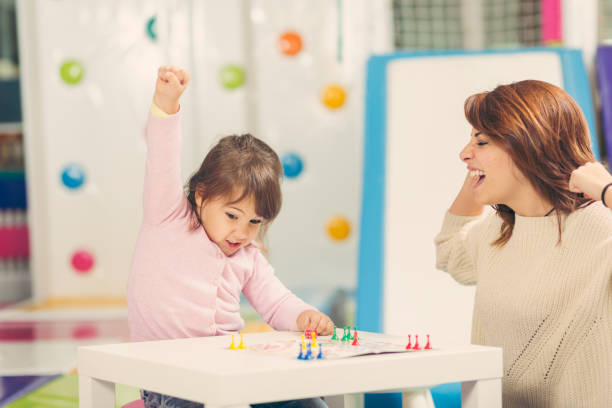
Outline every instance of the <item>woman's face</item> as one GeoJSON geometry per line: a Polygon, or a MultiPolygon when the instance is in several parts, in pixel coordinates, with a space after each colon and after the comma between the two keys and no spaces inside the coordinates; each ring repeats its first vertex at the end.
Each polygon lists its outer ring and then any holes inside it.
{"type": "Polygon", "coordinates": [[[505,204],[513,209],[513,203],[522,196],[525,188],[529,188],[530,184],[524,176],[517,168],[508,154],[487,135],[473,128],[470,140],[460,153],[460,159],[467,164],[468,171],[473,178],[473,190],[476,201],[483,205],[505,204]]]}

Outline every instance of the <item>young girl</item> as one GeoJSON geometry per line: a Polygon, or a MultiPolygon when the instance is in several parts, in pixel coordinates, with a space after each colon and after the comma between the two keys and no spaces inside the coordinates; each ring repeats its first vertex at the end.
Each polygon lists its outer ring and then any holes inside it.
{"type": "Polygon", "coordinates": [[[469,142],[459,155],[467,166],[468,174],[462,188],[445,217],[441,231],[435,240],[437,252],[437,267],[448,272],[461,284],[477,284],[473,317],[472,343],[502,347],[504,356],[503,407],[612,407],[612,213],[599,201],[595,202],[590,198],[597,193],[578,194],[570,189],[569,183],[571,172],[593,160],[586,121],[578,105],[560,88],[541,81],[521,81],[469,97],[465,103],[465,116],[473,128],[469,142]],[[483,205],[492,205],[495,211],[484,218],[477,217],[483,212],[483,205]]]}
{"type": "MultiPolygon", "coordinates": [[[[143,222],[137,242],[128,283],[128,315],[131,339],[137,341],[234,334],[245,326],[238,310],[241,292],[272,327],[278,330],[298,330],[315,329],[322,335],[331,334],[334,322],[292,294],[275,276],[272,268],[257,246],[256,239],[277,215],[281,205],[281,191],[279,181],[283,169],[276,153],[262,141],[250,135],[224,137],[208,153],[199,169],[189,180],[187,194],[183,192],[180,173],[180,112],[179,98],[189,83],[188,72],[175,67],[166,66],[159,68],[152,109],[144,132],[148,148],[145,173],[143,222]]],[[[146,407],[197,407],[202,405],[143,390],[146,407]]],[[[326,407],[320,398],[283,403],[265,404],[261,406],[326,407]]]]}

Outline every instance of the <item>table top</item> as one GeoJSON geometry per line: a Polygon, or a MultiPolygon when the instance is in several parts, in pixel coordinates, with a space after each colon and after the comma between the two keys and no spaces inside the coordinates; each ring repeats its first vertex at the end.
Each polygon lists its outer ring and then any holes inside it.
{"type": "MultiPolygon", "coordinates": [[[[421,388],[448,382],[469,381],[503,377],[501,348],[470,345],[445,349],[438,349],[401,353],[378,354],[335,359],[305,361],[285,356],[247,350],[230,350],[231,336],[208,337],[82,347],[78,351],[79,374],[103,380],[142,388],[183,398],[216,405],[242,404],[330,395],[421,388]]],[[[295,338],[296,343],[296,358],[301,333],[287,332],[268,332],[243,335],[246,346],[295,338]]],[[[404,343],[405,338],[359,331],[360,341],[382,340],[404,343]]]]}

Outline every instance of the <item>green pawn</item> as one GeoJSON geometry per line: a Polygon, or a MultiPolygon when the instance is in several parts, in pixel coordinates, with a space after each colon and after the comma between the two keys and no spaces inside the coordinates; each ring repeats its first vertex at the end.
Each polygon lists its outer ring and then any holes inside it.
{"type": "Polygon", "coordinates": [[[338,340],[338,338],[336,334],[336,326],[334,326],[333,331],[333,337],[332,335],[331,340],[338,340]]]}
{"type": "Polygon", "coordinates": [[[347,331],[346,326],[344,329],[343,336],[341,340],[343,342],[347,341],[347,331]]]}

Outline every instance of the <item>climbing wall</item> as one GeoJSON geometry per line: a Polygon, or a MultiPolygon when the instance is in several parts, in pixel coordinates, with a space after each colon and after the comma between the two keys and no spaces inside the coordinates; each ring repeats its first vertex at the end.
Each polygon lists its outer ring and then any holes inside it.
{"type": "MultiPolygon", "coordinates": [[[[148,21],[157,12],[153,3],[145,1],[125,2],[34,1],[19,3],[22,80],[24,91],[24,128],[26,145],[28,194],[32,252],[32,281],[36,298],[121,297],[125,290],[125,282],[139,222],[145,146],[142,137],[143,123],[151,98],[156,66],[163,62],[163,53],[148,29],[148,21]]],[[[177,24],[187,17],[186,10],[178,10],[173,17],[177,24]]]]}
{"type": "Polygon", "coordinates": [[[191,71],[193,82],[183,98],[183,176],[185,180],[199,164],[210,147],[223,135],[250,132],[268,142],[281,156],[285,170],[283,211],[270,229],[266,247],[279,276],[290,288],[318,305],[328,304],[337,287],[352,292],[356,283],[356,251],[361,179],[362,106],[365,62],[370,53],[390,50],[389,8],[365,1],[351,2],[320,0],[315,2],[257,1],[192,2],[112,1],[40,0],[19,4],[25,112],[28,187],[30,210],[34,294],[37,299],[96,298],[110,297],[118,301],[124,296],[126,279],[141,217],[141,196],[145,148],[141,133],[151,100],[157,66],[161,64],[177,64],[191,71]]]}

